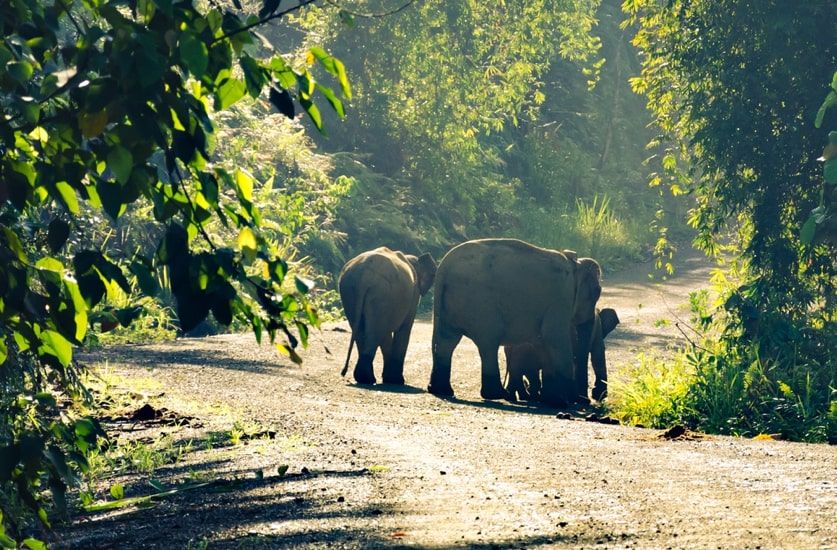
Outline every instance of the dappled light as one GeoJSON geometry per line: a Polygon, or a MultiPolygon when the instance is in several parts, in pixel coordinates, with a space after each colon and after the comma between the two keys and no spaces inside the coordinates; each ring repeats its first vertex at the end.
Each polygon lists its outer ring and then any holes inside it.
{"type": "Polygon", "coordinates": [[[396,0],[0,0],[0,511],[0,548],[477,547],[829,547],[837,544],[834,471],[837,436],[837,41],[837,7],[833,1],[641,0],[486,1],[396,0]]]}

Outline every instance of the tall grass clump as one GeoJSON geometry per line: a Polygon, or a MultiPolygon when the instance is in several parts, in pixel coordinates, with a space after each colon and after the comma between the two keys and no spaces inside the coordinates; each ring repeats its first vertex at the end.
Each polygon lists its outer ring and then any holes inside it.
{"type": "Polygon", "coordinates": [[[641,353],[635,364],[628,366],[611,376],[609,392],[608,407],[613,415],[626,423],[655,428],[662,428],[687,421],[691,414],[689,408],[689,392],[695,380],[694,371],[682,353],[670,358],[664,358],[658,355],[641,353]]]}
{"type": "Polygon", "coordinates": [[[542,246],[555,249],[569,249],[577,251],[581,255],[595,258],[609,269],[630,260],[639,259],[641,250],[648,244],[649,234],[646,228],[639,224],[628,222],[619,217],[612,207],[610,198],[606,195],[596,195],[588,202],[576,198],[575,209],[549,208],[539,206],[532,202],[521,206],[521,220],[519,229],[513,235],[542,246]]]}

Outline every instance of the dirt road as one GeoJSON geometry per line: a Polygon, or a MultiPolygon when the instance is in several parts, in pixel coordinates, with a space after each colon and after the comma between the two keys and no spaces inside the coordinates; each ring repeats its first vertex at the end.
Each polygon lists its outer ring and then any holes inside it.
{"type": "MultiPolygon", "coordinates": [[[[121,375],[158,379],[165,390],[161,403],[200,402],[209,410],[222,405],[274,432],[263,438],[231,447],[194,452],[154,475],[169,483],[195,476],[236,478],[235,491],[196,491],[163,501],[151,509],[95,515],[77,520],[60,533],[65,545],[75,547],[142,547],[277,548],[282,547],[555,548],[837,548],[837,447],[707,436],[693,440],[662,440],[659,431],[556,418],[555,410],[501,402],[484,402],[479,397],[479,363],[475,348],[464,340],[454,356],[453,383],[457,398],[444,401],[425,392],[431,366],[429,322],[421,321],[414,330],[406,367],[407,386],[358,387],[339,378],[349,336],[343,323],[314,334],[302,368],[291,364],[268,346],[258,347],[250,335],[188,339],[167,345],[127,348],[95,354],[90,361],[105,361],[121,375]],[[276,471],[282,463],[291,466],[283,478],[276,471]]],[[[639,266],[606,280],[601,307],[616,307],[623,322],[608,339],[608,358],[612,371],[634,359],[637,350],[665,347],[680,335],[673,325],[657,322],[681,310],[688,292],[705,284],[709,270],[699,256],[687,255],[674,278],[661,287],[647,281],[648,266],[639,266]]],[[[128,490],[132,495],[151,491],[140,482],[128,490]]],[[[194,437],[186,430],[176,437],[194,437]]]]}

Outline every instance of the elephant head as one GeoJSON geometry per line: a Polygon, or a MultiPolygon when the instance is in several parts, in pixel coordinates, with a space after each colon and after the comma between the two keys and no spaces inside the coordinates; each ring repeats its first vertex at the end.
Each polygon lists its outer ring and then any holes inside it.
{"type": "Polygon", "coordinates": [[[425,253],[418,257],[411,255],[407,255],[406,258],[415,270],[417,278],[418,286],[421,295],[426,294],[433,285],[434,280],[437,268],[437,264],[429,253],[425,253]]]}
{"type": "Polygon", "coordinates": [[[568,258],[572,260],[575,267],[575,296],[573,314],[573,325],[579,325],[591,322],[594,318],[596,304],[601,295],[601,269],[598,263],[591,258],[578,258],[576,252],[564,249],[563,254],[568,258]]]}

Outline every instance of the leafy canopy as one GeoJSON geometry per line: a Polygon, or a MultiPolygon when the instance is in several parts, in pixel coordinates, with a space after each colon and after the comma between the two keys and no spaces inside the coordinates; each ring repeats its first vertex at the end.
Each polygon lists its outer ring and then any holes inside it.
{"type": "MultiPolygon", "coordinates": [[[[277,0],[265,0],[257,14],[244,14],[238,1],[234,5],[174,0],[10,0],[0,3],[0,102],[4,115],[0,120],[0,405],[0,483],[34,509],[38,507],[32,487],[43,474],[48,476],[58,502],[73,475],[64,456],[84,468],[82,452],[97,434],[87,419],[70,424],[61,418],[47,390],[80,392],[72,349],[83,342],[96,310],[115,285],[128,294],[135,284],[148,297],[160,292],[160,281],[169,281],[182,330],[189,330],[211,314],[224,326],[237,319],[251,326],[257,337],[285,335],[279,347],[297,361],[296,344],[307,340],[308,324],[317,324],[317,314],[304,297],[311,282],[297,278],[294,293],[282,286],[289,267],[261,232],[262,214],[253,204],[254,176],[216,163],[213,112],[226,109],[246,95],[257,97],[266,91],[270,102],[284,115],[294,117],[298,104],[319,129],[323,119],[317,103],[324,99],[340,117],[345,111],[337,93],[314,77],[312,64],[331,75],[345,98],[352,94],[342,63],[320,47],[311,47],[308,64],[293,65],[268,47],[257,35],[258,26],[300,6],[285,9],[277,0]],[[84,215],[101,211],[116,223],[130,208],[150,204],[155,222],[165,229],[155,249],[112,258],[105,249],[72,237],[85,232],[84,215]],[[231,242],[215,242],[205,228],[216,219],[237,237],[231,242]]],[[[127,325],[139,312],[134,306],[110,312],[110,318],[127,325]]]]}

